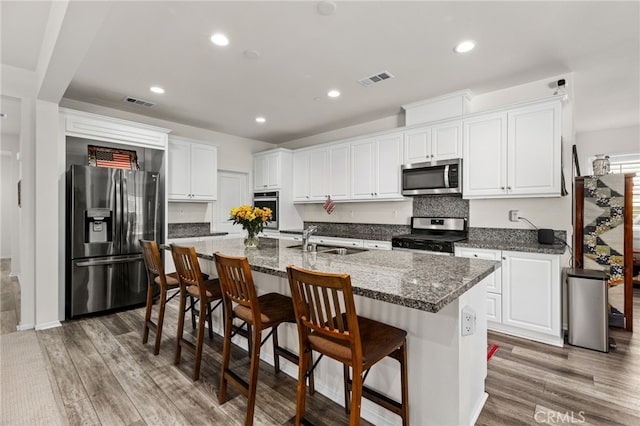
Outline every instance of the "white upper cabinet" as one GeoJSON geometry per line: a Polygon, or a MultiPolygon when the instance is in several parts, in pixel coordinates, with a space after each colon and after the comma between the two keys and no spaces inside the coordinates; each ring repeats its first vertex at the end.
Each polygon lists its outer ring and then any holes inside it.
{"type": "Polygon", "coordinates": [[[309,199],[315,201],[325,200],[328,195],[328,179],[329,169],[328,150],[324,148],[309,151],[309,199]]]}
{"type": "Polygon", "coordinates": [[[254,155],[254,190],[276,190],[281,188],[281,176],[282,172],[281,167],[281,152],[273,152],[271,153],[254,155]]]}
{"type": "Polygon", "coordinates": [[[346,200],[350,199],[349,148],[350,144],[346,143],[313,149],[293,152],[293,184],[294,202],[318,202],[325,201],[329,195],[334,200],[346,200]]]}
{"type": "Polygon", "coordinates": [[[432,152],[433,158],[437,161],[441,160],[461,158],[462,156],[462,122],[458,119],[457,121],[444,123],[435,125],[431,128],[432,152]]]}
{"type": "Polygon", "coordinates": [[[310,151],[297,151],[293,153],[293,202],[301,202],[310,201],[310,191],[309,187],[310,173],[309,165],[310,151]]]}
{"type": "Polygon", "coordinates": [[[507,142],[506,138],[507,120],[506,112],[475,117],[464,122],[463,165],[463,192],[464,198],[479,198],[501,194],[506,194],[506,148],[507,142]]]}
{"type": "Polygon", "coordinates": [[[427,127],[421,127],[404,132],[404,163],[413,163],[460,158],[462,157],[462,122],[459,120],[450,122],[442,123],[427,127]]]}
{"type": "Polygon", "coordinates": [[[476,116],[464,121],[463,160],[463,198],[543,197],[560,195],[561,167],[561,106],[559,100],[512,109],[504,112],[476,116]]]}
{"type": "Polygon", "coordinates": [[[561,110],[559,101],[552,104],[536,105],[516,109],[508,113],[508,176],[507,181],[510,195],[560,195],[561,177],[561,110]]]}
{"type": "Polygon", "coordinates": [[[401,199],[401,170],[403,147],[403,134],[399,132],[366,139],[351,143],[351,198],[372,200],[383,199],[401,199]]]}
{"type": "Polygon", "coordinates": [[[213,146],[189,142],[172,138],[169,142],[168,147],[168,199],[174,201],[212,201],[217,199],[217,148],[213,146]]]}
{"type": "Polygon", "coordinates": [[[327,176],[329,189],[329,194],[333,200],[348,200],[350,197],[350,144],[343,144],[330,146],[328,151],[329,165],[329,172],[327,176]]]}

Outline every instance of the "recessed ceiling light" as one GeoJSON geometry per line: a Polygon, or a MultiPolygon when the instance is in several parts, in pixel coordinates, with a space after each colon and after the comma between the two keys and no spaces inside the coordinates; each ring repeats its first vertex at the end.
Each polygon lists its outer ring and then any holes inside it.
{"type": "Polygon", "coordinates": [[[266,118],[261,116],[258,117],[257,116],[255,120],[256,122],[261,124],[266,122],[266,118]]]}
{"type": "Polygon", "coordinates": [[[165,92],[165,91],[162,87],[156,86],[152,86],[151,88],[150,86],[150,91],[157,94],[164,94],[165,92]]]}
{"type": "Polygon", "coordinates": [[[340,92],[337,90],[331,90],[327,93],[327,97],[328,96],[332,98],[336,98],[340,96],[340,92]]]}
{"type": "Polygon", "coordinates": [[[465,53],[470,51],[475,48],[476,42],[472,40],[466,40],[461,42],[453,49],[457,53],[465,53]]]}
{"type": "Polygon", "coordinates": [[[225,35],[220,33],[215,33],[217,34],[212,35],[211,40],[215,45],[222,46],[226,46],[229,44],[229,40],[225,35]]]}
{"type": "Polygon", "coordinates": [[[245,58],[250,59],[258,59],[260,56],[260,52],[256,50],[245,50],[244,53],[245,58]]]}

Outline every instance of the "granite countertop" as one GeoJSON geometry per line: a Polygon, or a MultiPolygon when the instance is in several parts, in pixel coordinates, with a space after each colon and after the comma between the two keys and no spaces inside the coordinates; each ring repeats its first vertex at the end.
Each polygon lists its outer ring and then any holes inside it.
{"type": "Polygon", "coordinates": [[[565,253],[566,247],[564,244],[556,244],[550,245],[531,242],[523,242],[504,240],[470,239],[463,241],[454,243],[456,247],[481,248],[488,249],[513,251],[561,255],[565,253]]]}
{"type": "Polygon", "coordinates": [[[280,277],[286,278],[286,267],[292,264],[306,269],[334,273],[348,273],[351,277],[354,294],[399,305],[435,313],[457,298],[500,267],[500,262],[485,260],[441,256],[411,252],[370,250],[348,255],[339,255],[324,253],[304,253],[299,249],[287,248],[292,245],[291,241],[261,238],[259,249],[245,249],[242,239],[226,239],[202,241],[193,244],[200,258],[213,261],[213,253],[219,251],[228,255],[248,257],[252,270],[280,277]]]}
{"type": "Polygon", "coordinates": [[[209,232],[205,233],[197,233],[177,234],[169,235],[168,239],[177,239],[196,238],[207,237],[220,236],[224,236],[230,234],[227,232],[209,232]]]}
{"type": "Polygon", "coordinates": [[[226,232],[211,232],[211,227],[209,222],[200,222],[196,223],[168,223],[168,239],[185,238],[192,238],[216,236],[223,236],[229,234],[226,232]]]}
{"type": "Polygon", "coordinates": [[[278,231],[281,233],[290,234],[300,234],[300,236],[303,232],[303,230],[301,229],[294,229],[290,230],[282,230],[278,231]]]}

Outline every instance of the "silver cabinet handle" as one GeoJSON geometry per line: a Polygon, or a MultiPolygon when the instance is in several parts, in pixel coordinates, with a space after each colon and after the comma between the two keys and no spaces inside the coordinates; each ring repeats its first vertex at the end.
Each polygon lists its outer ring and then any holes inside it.
{"type": "Polygon", "coordinates": [[[508,190],[512,190],[512,187],[508,186],[507,188],[508,190]]]}
{"type": "Polygon", "coordinates": [[[473,256],[477,258],[479,256],[477,254],[473,254],[475,255],[473,256]]]}
{"type": "Polygon", "coordinates": [[[502,185],[501,190],[505,190],[505,187],[503,186],[502,185]]]}
{"type": "Polygon", "coordinates": [[[502,257],[502,260],[506,260],[506,257],[502,257]]]}

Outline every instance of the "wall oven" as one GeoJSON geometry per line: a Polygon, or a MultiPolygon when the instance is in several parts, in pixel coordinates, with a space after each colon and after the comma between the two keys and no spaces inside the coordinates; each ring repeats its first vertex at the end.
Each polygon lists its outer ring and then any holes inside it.
{"type": "Polygon", "coordinates": [[[265,228],[270,229],[279,229],[279,195],[277,191],[273,191],[269,192],[254,192],[254,201],[253,203],[254,207],[265,208],[269,208],[272,212],[272,221],[266,223],[265,228]]]}
{"type": "Polygon", "coordinates": [[[456,194],[462,194],[462,159],[454,159],[441,161],[418,163],[406,164],[402,166],[402,194],[410,196],[421,195],[456,194]]]}

